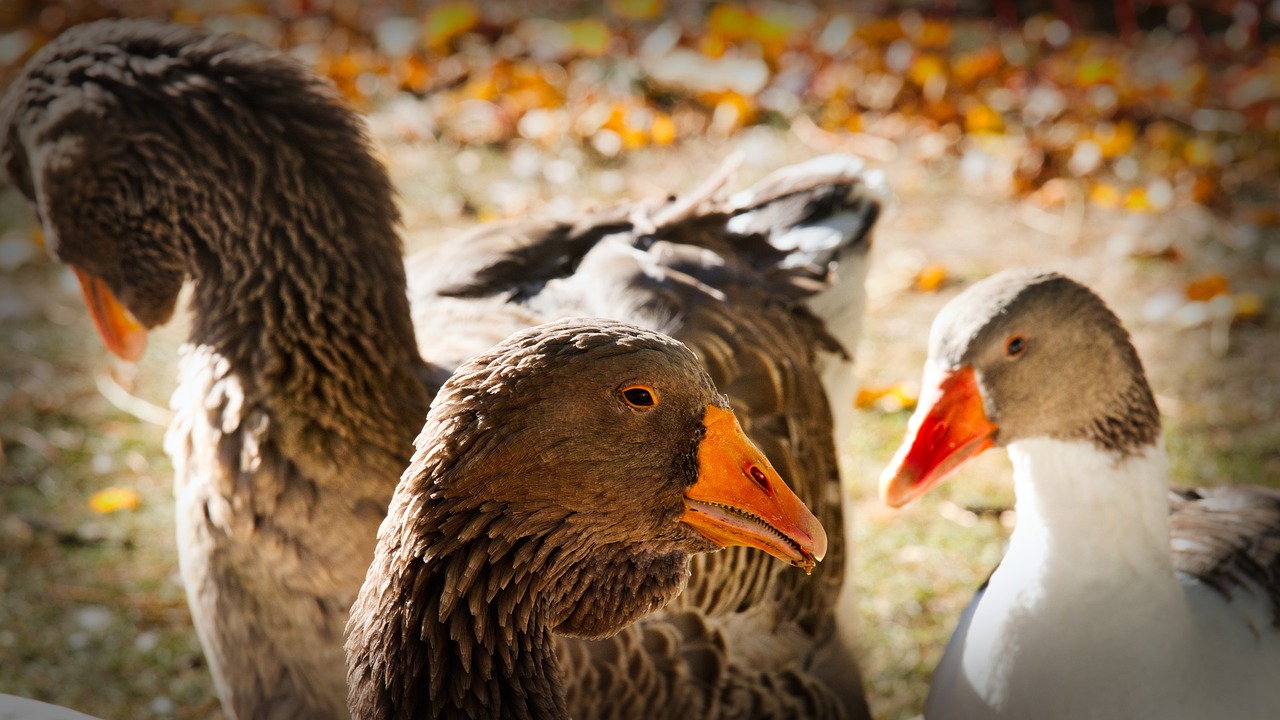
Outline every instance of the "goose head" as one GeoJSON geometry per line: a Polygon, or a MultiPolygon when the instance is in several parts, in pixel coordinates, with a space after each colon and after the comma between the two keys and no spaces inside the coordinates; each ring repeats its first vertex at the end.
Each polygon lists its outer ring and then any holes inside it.
{"type": "Polygon", "coordinates": [[[55,89],[56,101],[43,109],[29,97],[10,98],[17,104],[16,113],[33,108],[41,110],[23,122],[10,125],[3,159],[9,176],[33,203],[41,223],[46,247],[55,258],[74,269],[95,324],[107,348],[124,359],[137,360],[146,346],[146,330],[170,320],[186,275],[186,263],[175,237],[180,237],[167,195],[181,191],[178,183],[159,177],[167,173],[180,178],[182,173],[162,160],[150,164],[136,159],[160,152],[158,135],[138,132],[136,138],[97,119],[108,97],[87,83],[84,87],[55,89]]]}
{"type": "Polygon", "coordinates": [[[458,369],[437,396],[417,445],[419,451],[396,492],[378,551],[383,553],[388,526],[398,524],[425,540],[428,563],[448,556],[469,542],[498,540],[505,548],[530,543],[546,550],[541,580],[556,585],[564,611],[552,624],[557,632],[588,636],[607,634],[669,600],[683,588],[690,555],[736,545],[754,547],[808,571],[826,554],[825,530],[746,435],[694,354],[677,340],[624,323],[602,320],[569,320],[542,325],[516,335],[458,369]],[[575,575],[591,582],[557,581],[575,575]]]}
{"type": "Polygon", "coordinates": [[[910,421],[904,441],[880,478],[881,497],[889,506],[901,506],[929,490],[986,449],[1033,438],[1088,440],[1104,450],[1125,454],[1155,442],[1160,432],[1159,416],[1137,353],[1120,321],[1097,295],[1080,283],[1056,273],[1023,269],[1002,272],[975,284],[948,302],[937,316],[932,328],[920,402],[910,421]]]}

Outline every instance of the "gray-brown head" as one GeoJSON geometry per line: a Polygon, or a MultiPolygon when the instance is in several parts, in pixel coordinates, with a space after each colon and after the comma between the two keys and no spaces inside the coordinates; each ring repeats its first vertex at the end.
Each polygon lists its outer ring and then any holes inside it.
{"type": "MultiPolygon", "coordinates": [[[[6,92],[0,107],[0,166],[36,208],[51,252],[76,270],[92,314],[109,350],[135,360],[145,348],[145,330],[169,320],[185,279],[194,277],[212,297],[256,291],[245,278],[285,267],[284,258],[319,254],[317,248],[345,240],[365,247],[339,251],[365,264],[359,274],[403,275],[395,226],[398,217],[385,171],[372,155],[359,117],[345,105],[333,87],[284,54],[240,36],[147,21],[120,20],[87,24],[68,29],[34,56],[6,92]]],[[[199,304],[209,310],[232,303],[223,296],[199,304]]]]}
{"type": "Polygon", "coordinates": [[[933,324],[920,404],[911,421],[906,439],[881,477],[881,493],[886,502],[897,507],[925,492],[985,449],[1037,437],[1088,441],[1107,451],[1126,454],[1155,443],[1160,433],[1159,415],[1139,359],[1122,324],[1104,302],[1086,286],[1055,273],[1024,269],[1002,272],[975,284],[949,302],[939,313],[933,324]]]}
{"type": "MultiPolygon", "coordinates": [[[[353,709],[361,716],[412,716],[407,708],[433,707],[432,716],[451,716],[447,708],[465,709],[544,695],[542,660],[521,669],[520,653],[550,652],[538,638],[547,631],[586,637],[606,636],[672,600],[685,586],[690,555],[732,545],[756,546],[792,564],[810,568],[826,553],[826,533],[743,432],[693,352],[665,335],[615,321],[573,319],[546,324],[515,335],[457,370],[438,394],[417,444],[417,452],[392,501],[373,563],[352,613],[347,650],[353,709]],[[518,638],[532,634],[531,650],[518,638]]],[[[494,716],[520,716],[508,706],[494,716]]]]}

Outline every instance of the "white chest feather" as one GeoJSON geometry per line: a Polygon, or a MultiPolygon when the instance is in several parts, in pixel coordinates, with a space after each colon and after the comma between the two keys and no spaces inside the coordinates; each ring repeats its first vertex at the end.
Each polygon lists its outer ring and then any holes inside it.
{"type": "Polygon", "coordinates": [[[1227,603],[1205,587],[1185,587],[1173,569],[1169,545],[1166,458],[1162,447],[1119,461],[1088,443],[1038,439],[1011,444],[1017,498],[1018,524],[1005,557],[985,591],[968,607],[934,676],[925,716],[931,720],[954,718],[1116,718],[1280,718],[1280,683],[1260,681],[1260,666],[1280,670],[1280,643],[1273,632],[1260,640],[1238,616],[1255,611],[1249,602],[1227,603]]]}

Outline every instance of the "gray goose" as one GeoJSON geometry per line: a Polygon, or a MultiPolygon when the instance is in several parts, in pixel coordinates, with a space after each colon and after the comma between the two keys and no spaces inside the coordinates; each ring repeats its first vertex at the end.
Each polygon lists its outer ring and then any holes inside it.
{"type": "MultiPolygon", "coordinates": [[[[360,120],[327,84],[282,54],[242,38],[146,21],[107,21],[71,29],[35,55],[0,103],[0,163],[36,208],[50,251],[75,268],[106,346],[127,358],[142,353],[145,330],[169,319],[184,281],[192,283],[192,330],[182,354],[166,448],[174,462],[179,558],[192,616],[227,714],[240,718],[346,716],[343,628],[374,551],[375,535],[430,400],[453,368],[519,329],[569,315],[613,317],[667,333],[692,347],[730,400],[746,432],[787,477],[833,536],[826,561],[809,580],[758,554],[735,549],[695,557],[688,589],[654,620],[667,643],[685,636],[730,668],[748,668],[759,680],[737,700],[785,716],[815,703],[854,717],[866,715],[858,673],[834,612],[846,565],[830,406],[848,405],[848,373],[860,315],[864,261],[880,205],[878,186],[847,158],[827,157],[792,167],[735,196],[722,197],[723,178],[682,196],[607,208],[572,223],[517,221],[483,226],[413,263],[410,309],[393,197],[385,170],[373,157],[360,120]]],[[[571,712],[590,716],[595,689],[644,692],[601,659],[641,651],[602,640],[568,645],[583,673],[564,688],[571,712]]]]}
{"type": "MultiPolygon", "coordinates": [[[[458,368],[437,395],[381,528],[375,556],[351,615],[347,645],[351,706],[355,718],[484,718],[522,720],[568,718],[555,637],[608,637],[673,600],[688,580],[690,556],[731,545],[755,547],[810,571],[827,550],[823,528],[748,439],[692,351],[667,336],[613,320],[570,319],[526,329],[458,368]]],[[[644,653],[650,668],[682,664],[700,675],[692,688],[682,673],[659,672],[659,683],[638,708],[629,697],[605,696],[589,717],[708,717],[733,682],[725,667],[695,652],[669,644],[644,653]]]]}
{"type": "Polygon", "coordinates": [[[910,421],[906,439],[881,478],[882,497],[893,507],[908,503],[990,446],[1006,447],[1012,461],[1018,522],[1001,563],[964,612],[932,680],[924,715],[932,720],[956,718],[1234,718],[1242,720],[1275,718],[1280,710],[1280,491],[1254,486],[1170,490],[1158,410],[1130,336],[1104,302],[1086,286],[1056,273],[1015,269],[984,279],[950,301],[937,316],[931,334],[921,403],[910,421]]]}

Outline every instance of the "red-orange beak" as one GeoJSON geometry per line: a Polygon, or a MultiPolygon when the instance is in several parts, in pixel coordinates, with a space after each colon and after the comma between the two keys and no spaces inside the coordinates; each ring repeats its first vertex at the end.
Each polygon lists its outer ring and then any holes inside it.
{"type": "Polygon", "coordinates": [[[921,400],[910,421],[904,441],[880,477],[880,492],[882,500],[891,507],[900,507],[937,485],[969,460],[993,445],[993,438],[997,428],[987,417],[973,370],[967,367],[951,370],[943,370],[931,365],[926,369],[921,400]]]}
{"type": "Polygon", "coordinates": [[[758,548],[809,572],[826,555],[827,535],[819,522],[780,477],[763,454],[747,438],[731,411],[709,405],[704,418],[705,435],[699,446],[699,474],[697,482],[686,490],[684,522],[721,547],[740,545],[758,548]]]}
{"type": "Polygon", "coordinates": [[[101,337],[108,350],[125,360],[136,361],[142,356],[146,346],[147,331],[117,299],[102,280],[76,267],[72,266],[79,281],[88,307],[101,337]]]}

